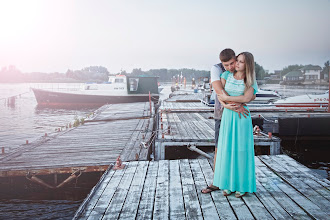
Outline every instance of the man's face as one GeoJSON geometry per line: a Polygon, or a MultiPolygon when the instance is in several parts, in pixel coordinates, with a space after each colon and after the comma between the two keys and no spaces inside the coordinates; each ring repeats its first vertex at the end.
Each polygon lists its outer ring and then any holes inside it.
{"type": "Polygon", "coordinates": [[[230,72],[234,72],[235,68],[236,60],[237,59],[234,58],[230,59],[230,60],[226,62],[222,62],[223,65],[226,70],[230,72]]]}

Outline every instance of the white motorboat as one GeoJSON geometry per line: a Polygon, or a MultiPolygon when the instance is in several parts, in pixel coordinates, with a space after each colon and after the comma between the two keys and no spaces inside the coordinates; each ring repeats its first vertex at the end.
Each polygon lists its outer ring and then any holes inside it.
{"type": "Polygon", "coordinates": [[[86,83],[83,89],[77,91],[59,92],[44,90],[32,88],[39,106],[44,106],[94,106],[108,104],[139,102],[146,102],[150,99],[157,101],[159,97],[157,77],[141,76],[130,76],[118,75],[109,77],[109,82],[102,84],[86,83]]]}
{"type": "Polygon", "coordinates": [[[329,102],[329,91],[328,91],[323,94],[315,94],[317,95],[311,94],[302,95],[291,97],[290,97],[276,101],[274,104],[277,107],[327,107],[329,102]]]}
{"type": "Polygon", "coordinates": [[[259,90],[257,94],[256,92],[256,99],[250,103],[256,103],[264,104],[268,103],[273,102],[281,98],[281,97],[278,92],[274,91],[275,90],[263,89],[259,88],[258,90],[259,90]]]}
{"type": "MultiPolygon", "coordinates": [[[[275,101],[281,98],[281,97],[276,91],[265,89],[260,89],[259,87],[258,91],[259,90],[257,94],[256,95],[256,99],[250,102],[249,104],[267,104],[275,101]]],[[[215,96],[215,92],[212,92],[212,94],[209,99],[210,99],[208,103],[210,104],[214,104],[215,96]]]]}

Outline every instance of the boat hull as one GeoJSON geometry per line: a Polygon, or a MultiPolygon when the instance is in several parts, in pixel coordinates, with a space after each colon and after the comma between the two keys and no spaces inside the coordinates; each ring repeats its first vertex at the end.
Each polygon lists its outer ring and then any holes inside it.
{"type": "MultiPolygon", "coordinates": [[[[33,91],[39,106],[101,106],[105,104],[129,103],[138,102],[149,102],[149,94],[129,95],[116,96],[94,95],[80,94],[70,93],[66,93],[50,91],[32,88],[33,91]]],[[[160,95],[156,94],[151,97],[151,101],[158,101],[160,95]]]]}
{"type": "Polygon", "coordinates": [[[326,107],[328,106],[328,103],[275,103],[274,105],[277,107],[309,107],[313,108],[326,107]]]}

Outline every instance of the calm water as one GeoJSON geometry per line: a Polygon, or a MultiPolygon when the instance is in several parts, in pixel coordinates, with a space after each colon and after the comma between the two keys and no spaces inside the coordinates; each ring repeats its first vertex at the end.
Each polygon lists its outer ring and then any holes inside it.
{"type": "MultiPolygon", "coordinates": [[[[77,109],[60,109],[38,108],[36,101],[30,87],[41,88],[64,91],[66,90],[79,89],[82,84],[71,84],[63,83],[61,84],[0,84],[0,147],[5,147],[6,152],[12,151],[27,140],[31,142],[45,134],[55,132],[55,129],[73,122],[76,117],[84,117],[95,110],[95,108],[77,109]],[[8,106],[8,98],[12,96],[18,96],[15,100],[15,105],[8,106]]],[[[26,200],[16,200],[18,199],[6,200],[2,199],[0,194],[0,219],[71,219],[82,201],[52,200],[44,200],[40,201],[26,200]]],[[[320,94],[328,90],[328,86],[292,86],[270,85],[261,85],[260,88],[276,90],[282,95],[288,97],[298,95],[315,93],[320,94]]],[[[171,87],[167,85],[162,92],[161,99],[167,98],[171,87]]]]}
{"type": "MultiPolygon", "coordinates": [[[[81,118],[96,110],[95,108],[75,109],[60,109],[38,108],[33,92],[30,89],[30,87],[50,89],[56,91],[75,90],[79,88],[82,84],[66,84],[0,84],[0,147],[5,147],[6,152],[13,151],[27,140],[31,142],[40,137],[46,133],[50,134],[60,127],[74,122],[76,117],[81,118]],[[15,100],[15,105],[8,106],[8,97],[17,96],[15,100]],[[21,94],[20,97],[16,95],[21,94]]],[[[0,196],[0,219],[71,219],[78,208],[82,201],[52,200],[21,200],[17,199],[5,200],[0,196]]]]}

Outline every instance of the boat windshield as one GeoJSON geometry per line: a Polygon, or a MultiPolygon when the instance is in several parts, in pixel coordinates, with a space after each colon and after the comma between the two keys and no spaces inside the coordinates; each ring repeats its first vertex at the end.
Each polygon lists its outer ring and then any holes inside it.
{"type": "Polygon", "coordinates": [[[130,88],[129,86],[130,91],[137,91],[139,80],[139,78],[130,78],[129,81],[130,88]]]}

